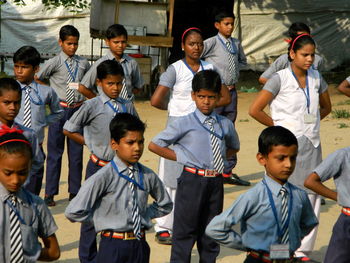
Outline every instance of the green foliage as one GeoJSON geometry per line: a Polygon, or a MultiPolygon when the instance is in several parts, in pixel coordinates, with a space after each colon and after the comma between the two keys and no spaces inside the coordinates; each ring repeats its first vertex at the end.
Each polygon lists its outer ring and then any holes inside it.
{"type": "MultiPolygon", "coordinates": [[[[85,9],[90,7],[90,3],[86,0],[41,0],[42,4],[48,9],[56,8],[62,6],[68,9],[72,12],[78,13],[84,11],[85,9]]],[[[26,5],[25,0],[9,0],[11,1],[17,5],[26,5]]],[[[0,1],[4,1],[5,0],[0,0],[0,1]]]]}
{"type": "Polygon", "coordinates": [[[350,118],[350,112],[348,110],[342,109],[336,110],[338,109],[332,111],[332,117],[337,119],[341,118],[345,118],[346,119],[350,118]]]}
{"type": "Polygon", "coordinates": [[[338,105],[350,105],[350,100],[344,100],[346,101],[342,101],[338,103],[336,104],[338,105]]]}
{"type": "Polygon", "coordinates": [[[338,123],[337,126],[337,128],[341,128],[339,129],[343,128],[347,128],[350,126],[348,124],[344,123],[338,123]]]}

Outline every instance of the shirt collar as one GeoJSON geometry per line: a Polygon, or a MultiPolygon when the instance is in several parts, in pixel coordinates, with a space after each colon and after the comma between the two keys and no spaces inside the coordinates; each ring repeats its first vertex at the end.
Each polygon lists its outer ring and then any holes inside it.
{"type": "MultiPolygon", "coordinates": [[[[124,173],[127,170],[128,166],[126,166],[126,164],[117,156],[119,155],[115,155],[115,158],[114,156],[113,160],[117,166],[120,173],[124,173]]],[[[136,171],[138,171],[138,166],[136,162],[134,165],[133,163],[133,169],[136,171]]]]}
{"type": "Polygon", "coordinates": [[[265,181],[272,193],[273,194],[276,196],[278,196],[280,191],[282,187],[283,186],[284,186],[288,193],[289,193],[289,187],[287,187],[288,183],[287,181],[284,185],[282,185],[280,184],[275,181],[265,173],[264,179],[265,181]]]}
{"type": "Polygon", "coordinates": [[[213,111],[210,115],[206,115],[204,114],[197,108],[195,111],[195,113],[198,118],[203,125],[205,121],[209,116],[216,120],[217,120],[216,117],[216,113],[213,111]]]}
{"type": "MultiPolygon", "coordinates": [[[[9,197],[10,196],[10,192],[0,183],[0,199],[2,202],[2,203],[6,202],[6,201],[9,197]]],[[[26,202],[23,201],[26,200],[25,195],[25,194],[22,188],[20,188],[20,190],[13,194],[17,197],[17,201],[23,205],[26,205],[26,202]]]]}
{"type": "Polygon", "coordinates": [[[33,89],[36,88],[37,83],[33,80],[29,85],[21,83],[22,82],[17,81],[20,85],[21,86],[21,90],[24,90],[25,88],[25,87],[29,86],[33,89]]]}
{"type": "Polygon", "coordinates": [[[230,41],[231,37],[227,39],[228,38],[226,38],[220,33],[218,33],[218,37],[225,43],[229,41],[230,41]]]}
{"type": "MultiPolygon", "coordinates": [[[[106,54],[106,57],[110,60],[116,60],[113,54],[109,49],[106,54]]],[[[123,54],[120,61],[117,62],[123,63],[124,61],[128,61],[132,59],[128,56],[129,55],[123,54]]]]}
{"type": "MultiPolygon", "coordinates": [[[[67,54],[62,51],[61,51],[59,56],[64,60],[62,61],[66,61],[69,57],[67,54]]],[[[71,57],[75,62],[77,60],[76,55],[74,55],[71,57]]]]}

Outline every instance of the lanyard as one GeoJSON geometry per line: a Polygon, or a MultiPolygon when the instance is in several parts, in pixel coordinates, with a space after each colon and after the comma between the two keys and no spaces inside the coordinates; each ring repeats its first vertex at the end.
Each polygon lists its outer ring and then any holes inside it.
{"type": "Polygon", "coordinates": [[[307,106],[308,115],[310,112],[310,95],[308,81],[308,75],[306,70],[306,76],[305,85],[306,85],[305,89],[301,87],[301,86],[295,74],[292,69],[292,74],[296,80],[299,86],[299,87],[303,92],[306,98],[307,106]],[[305,91],[306,88],[306,93],[305,91]]]}
{"type": "Polygon", "coordinates": [[[287,221],[283,229],[281,229],[280,223],[278,219],[277,211],[273,198],[272,193],[267,184],[264,178],[262,182],[263,182],[267,190],[268,195],[271,208],[273,212],[277,227],[279,239],[283,237],[282,236],[284,232],[288,227],[290,222],[290,218],[292,213],[293,203],[293,195],[290,187],[288,184],[289,192],[290,196],[288,206],[288,214],[287,221]]]}
{"type": "Polygon", "coordinates": [[[113,159],[111,162],[111,163],[113,167],[119,176],[134,184],[136,186],[142,190],[145,191],[143,181],[143,174],[142,169],[139,163],[137,163],[139,176],[140,180],[140,182],[138,183],[135,178],[135,180],[130,179],[128,176],[122,174],[119,170],[113,159]]]}
{"type": "MultiPolygon", "coordinates": [[[[192,73],[194,75],[197,73],[195,72],[194,72],[190,66],[188,64],[184,58],[183,60],[182,60],[187,67],[192,73]]],[[[201,61],[199,59],[199,62],[201,70],[204,70],[204,68],[201,61]]]]}
{"type": "Polygon", "coordinates": [[[229,42],[230,40],[231,44],[232,50],[229,50],[226,44],[227,43],[223,43],[225,42],[217,35],[217,37],[226,50],[231,54],[236,54],[237,52],[236,46],[234,44],[232,40],[232,38],[228,39],[229,42]]]}
{"type": "Polygon", "coordinates": [[[126,113],[127,111],[126,106],[122,103],[121,102],[122,112],[119,111],[114,107],[113,106],[110,102],[109,100],[107,103],[107,105],[116,113],[126,113]]]}
{"type": "Polygon", "coordinates": [[[212,134],[221,140],[223,139],[223,129],[221,123],[218,119],[216,115],[216,119],[219,125],[221,132],[222,135],[217,134],[214,130],[214,132],[209,129],[205,126],[203,124],[199,119],[195,112],[193,113],[195,118],[202,127],[211,134],[212,134]]]}
{"type": "Polygon", "coordinates": [[[44,105],[44,104],[39,94],[38,87],[37,88],[37,84],[38,83],[34,82],[33,81],[35,88],[28,85],[27,85],[22,88],[22,90],[26,90],[26,87],[30,87],[31,89],[31,91],[33,91],[35,95],[37,99],[37,100],[34,99],[32,95],[33,93],[31,92],[29,93],[29,97],[30,101],[36,105],[44,105]]]}
{"type": "MultiPolygon", "coordinates": [[[[7,199],[6,202],[8,206],[12,209],[18,218],[21,224],[26,225],[25,221],[20,214],[17,208],[7,199]]],[[[28,201],[30,205],[33,209],[34,215],[39,214],[38,209],[36,205],[33,201],[31,196],[28,193],[24,192],[26,195],[28,199],[28,201]]],[[[34,220],[35,222],[36,217],[35,215],[34,219],[32,219],[31,223],[27,225],[29,226],[33,225],[34,220]]]]}
{"type": "Polygon", "coordinates": [[[73,82],[75,82],[76,76],[77,76],[78,68],[78,64],[79,64],[77,60],[76,62],[76,66],[73,74],[73,72],[72,72],[66,60],[65,63],[65,64],[67,68],[68,72],[71,77],[73,82]]]}

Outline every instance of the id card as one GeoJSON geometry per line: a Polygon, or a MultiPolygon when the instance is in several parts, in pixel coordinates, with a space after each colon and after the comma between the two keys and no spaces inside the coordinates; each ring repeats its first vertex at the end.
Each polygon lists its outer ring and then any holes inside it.
{"type": "Polygon", "coordinates": [[[77,82],[72,82],[68,84],[68,88],[74,90],[78,90],[79,86],[79,83],[77,82]]]}
{"type": "Polygon", "coordinates": [[[307,124],[312,124],[316,123],[317,118],[316,117],[315,115],[311,114],[305,114],[304,117],[304,123],[307,124]]]}
{"type": "Polygon", "coordinates": [[[273,259],[289,259],[290,257],[289,244],[274,244],[270,246],[270,258],[273,259]]]}

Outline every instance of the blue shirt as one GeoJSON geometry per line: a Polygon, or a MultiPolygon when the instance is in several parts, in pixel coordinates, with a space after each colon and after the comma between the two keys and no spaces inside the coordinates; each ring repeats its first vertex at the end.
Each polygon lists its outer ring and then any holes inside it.
{"type": "Polygon", "coordinates": [[[334,178],[335,183],[337,191],[337,196],[338,204],[344,207],[350,207],[350,147],[346,147],[348,148],[343,148],[338,150],[331,154],[316,167],[314,171],[320,178],[322,182],[331,179],[329,178],[334,178]]]}
{"type": "MultiPolygon", "coordinates": [[[[122,232],[133,231],[133,225],[132,217],[133,197],[129,185],[129,181],[119,175],[113,167],[111,162],[109,163],[85,181],[81,187],[77,195],[68,205],[65,212],[65,216],[72,221],[93,221],[96,232],[107,230],[122,232]]],[[[133,164],[134,172],[135,180],[140,184],[140,172],[139,167],[142,171],[143,177],[143,190],[138,187],[135,187],[137,197],[137,201],[140,211],[142,228],[147,229],[152,227],[151,219],[165,216],[171,212],[173,205],[171,200],[163,184],[155,173],[150,169],[140,164],[133,164]],[[155,201],[148,205],[148,198],[149,194],[155,201]]],[[[121,174],[128,176],[127,166],[120,160],[118,156],[114,156],[113,160],[121,174]]]]}
{"type": "MultiPolygon", "coordinates": [[[[269,252],[270,245],[278,243],[278,235],[277,224],[271,208],[266,187],[263,182],[259,182],[252,188],[245,193],[239,196],[229,209],[213,218],[206,228],[206,234],[218,242],[228,247],[241,250],[245,250],[249,249],[269,252]],[[240,222],[240,234],[233,230],[232,227],[240,222]]],[[[289,227],[289,240],[291,254],[300,247],[301,239],[309,233],[318,223],[318,221],[314,213],[306,192],[287,182],[284,186],[287,189],[289,198],[292,190],[293,200],[293,204],[289,227]]],[[[282,185],[265,175],[264,179],[271,191],[280,222],[281,200],[279,193],[282,185]]]]}
{"type": "MultiPolygon", "coordinates": [[[[111,99],[101,90],[100,96],[98,96],[92,99],[85,101],[79,109],[64,125],[63,129],[64,129],[70,132],[79,132],[83,127],[84,131],[84,136],[85,142],[91,153],[96,155],[99,158],[106,161],[112,160],[116,153],[110,148],[111,137],[109,129],[109,125],[115,114],[115,113],[111,106],[111,99]]],[[[120,112],[126,112],[136,116],[138,115],[132,103],[121,98],[117,98],[117,104],[120,112]]]]}
{"type": "Polygon", "coordinates": [[[31,87],[30,95],[31,101],[31,127],[36,133],[38,138],[39,144],[42,144],[44,139],[44,128],[52,123],[56,122],[63,117],[64,112],[59,103],[59,99],[55,91],[50,87],[41,85],[33,81],[30,85],[27,85],[20,83],[22,90],[22,94],[21,107],[19,112],[15,120],[17,123],[23,124],[25,96],[27,86],[31,87]],[[49,105],[50,112],[47,116],[46,112],[46,105],[49,105]]]}
{"type": "MultiPolygon", "coordinates": [[[[199,169],[214,169],[214,165],[209,128],[208,124],[204,124],[207,117],[197,109],[194,112],[185,116],[179,117],[173,122],[169,123],[167,127],[152,140],[152,142],[162,147],[167,147],[172,144],[177,158],[177,162],[190,167],[195,167],[199,169]]],[[[232,122],[227,118],[212,112],[211,116],[216,120],[214,127],[215,132],[221,137],[220,142],[221,153],[226,164],[226,148],[239,150],[239,141],[238,136],[232,122]]]]}
{"type": "Polygon", "coordinates": [[[239,75],[239,71],[247,65],[247,60],[245,55],[241,44],[239,40],[231,37],[227,39],[219,33],[217,35],[207,39],[204,42],[204,48],[201,57],[207,61],[215,66],[221,77],[223,84],[228,85],[234,85],[238,81],[239,75]],[[231,45],[234,51],[233,57],[235,61],[236,69],[235,67],[236,78],[233,78],[229,68],[229,54],[226,46],[226,42],[231,42],[231,45]]]}
{"type": "MultiPolygon", "coordinates": [[[[124,53],[122,57],[119,62],[123,68],[126,84],[128,95],[132,95],[132,89],[134,88],[141,89],[144,83],[137,61],[124,53]]],[[[96,91],[95,86],[96,81],[97,77],[97,66],[101,63],[106,60],[116,60],[113,54],[108,50],[106,55],[102,57],[93,64],[89,70],[84,76],[81,82],[86,88],[91,89],[96,91]]],[[[98,92],[100,93],[101,89],[99,87],[98,92]]]]}
{"type": "MultiPolygon", "coordinates": [[[[20,187],[20,190],[15,193],[18,201],[16,206],[20,215],[24,222],[20,224],[24,257],[24,263],[36,262],[41,252],[41,245],[37,237],[45,238],[51,236],[58,230],[54,219],[47,206],[41,198],[32,194],[28,191],[20,187]]],[[[0,235],[0,262],[10,262],[10,208],[6,201],[10,194],[6,188],[0,183],[0,216],[1,220],[0,235]]]]}
{"type": "MultiPolygon", "coordinates": [[[[58,55],[46,61],[40,68],[39,72],[37,73],[37,77],[42,80],[49,78],[50,85],[55,91],[59,97],[61,101],[66,101],[67,80],[69,72],[65,63],[69,57],[62,51],[58,55]]],[[[89,62],[85,58],[75,55],[71,58],[73,59],[73,71],[72,73],[75,78],[71,82],[80,82],[87,71],[89,70],[90,66],[89,62]],[[73,74],[76,70],[76,76],[73,74]]],[[[74,102],[81,102],[86,98],[76,90],[72,90],[74,91],[74,102]]]]}

